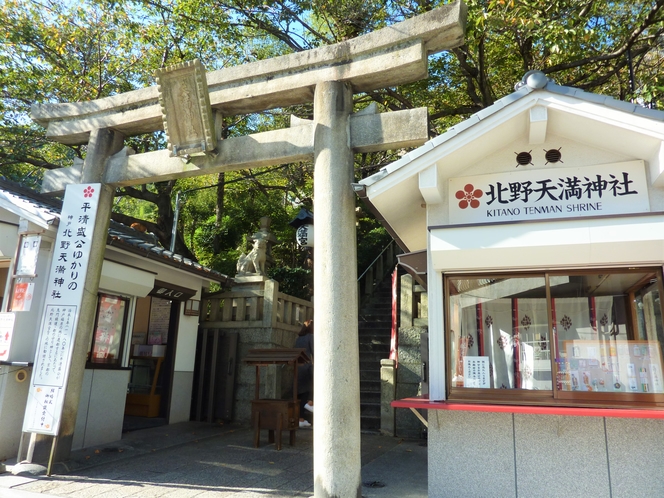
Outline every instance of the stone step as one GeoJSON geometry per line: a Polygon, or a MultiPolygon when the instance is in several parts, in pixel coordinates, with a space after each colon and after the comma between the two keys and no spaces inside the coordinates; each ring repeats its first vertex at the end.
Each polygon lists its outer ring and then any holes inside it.
{"type": "Polygon", "coordinates": [[[360,369],[360,381],[367,380],[378,381],[380,384],[380,373],[379,369],[372,369],[364,370],[360,369]]]}
{"type": "Polygon", "coordinates": [[[392,325],[391,320],[373,320],[369,321],[358,321],[358,330],[378,329],[382,329],[391,330],[392,325]]]}
{"type": "Polygon", "coordinates": [[[376,432],[380,431],[380,416],[376,417],[372,416],[361,416],[361,431],[367,431],[376,432]]]}
{"type": "Polygon", "coordinates": [[[380,361],[389,357],[391,338],[392,316],[392,297],[390,276],[388,275],[374,290],[373,294],[359,312],[358,328],[360,371],[361,427],[362,431],[369,432],[380,432],[381,389],[380,372],[380,361]]]}
{"type": "MultiPolygon", "coordinates": [[[[358,337],[360,350],[364,348],[369,351],[376,350],[377,346],[389,346],[391,341],[391,336],[372,334],[366,334],[358,337]]],[[[377,349],[380,350],[380,348],[377,349]]]]}
{"type": "Polygon", "coordinates": [[[358,337],[360,344],[383,343],[389,344],[391,337],[391,333],[386,331],[381,331],[378,329],[368,329],[359,333],[358,337]]]}
{"type": "Polygon", "coordinates": [[[373,392],[381,390],[381,383],[380,379],[376,380],[377,379],[360,379],[360,391],[369,391],[373,392]]]}
{"type": "Polygon", "coordinates": [[[361,416],[376,417],[380,418],[380,402],[373,402],[369,403],[365,402],[361,402],[361,416]]]}
{"type": "Polygon", "coordinates": [[[376,403],[380,404],[381,394],[380,390],[378,391],[367,391],[361,390],[361,403],[376,403]]]}
{"type": "Polygon", "coordinates": [[[392,320],[392,305],[385,305],[378,308],[362,308],[357,316],[360,321],[364,320],[368,317],[380,318],[382,320],[392,320]]]}
{"type": "Polygon", "coordinates": [[[384,302],[379,302],[373,303],[362,308],[360,316],[365,314],[378,313],[387,313],[391,314],[392,305],[391,300],[384,302]]]}
{"type": "Polygon", "coordinates": [[[389,348],[387,351],[365,350],[360,352],[360,362],[376,362],[379,368],[381,359],[387,359],[389,355],[389,348]]]}
{"type": "Polygon", "coordinates": [[[386,336],[391,337],[391,325],[388,323],[374,322],[369,323],[363,323],[358,325],[358,336],[367,335],[373,335],[386,336]]]}
{"type": "Polygon", "coordinates": [[[380,376],[380,370],[381,368],[380,361],[376,361],[372,360],[364,361],[360,360],[360,371],[376,371],[380,376]]]}

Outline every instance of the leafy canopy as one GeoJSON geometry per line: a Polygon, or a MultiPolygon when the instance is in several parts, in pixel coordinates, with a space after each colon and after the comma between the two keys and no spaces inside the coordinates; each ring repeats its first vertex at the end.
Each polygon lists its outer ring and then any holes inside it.
{"type": "MultiPolygon", "coordinates": [[[[86,101],[154,84],[154,70],[198,57],[209,71],[347,40],[435,8],[445,2],[437,0],[215,0],[81,0],[73,3],[53,0],[0,0],[0,174],[37,187],[44,170],[68,166],[85,156],[85,147],[60,145],[48,139],[44,130],[28,117],[32,103],[86,101]]],[[[655,107],[660,105],[664,91],[663,70],[664,0],[638,2],[598,0],[467,0],[468,20],[465,45],[429,58],[430,78],[412,84],[356,95],[356,110],[377,102],[380,112],[428,106],[430,135],[434,136],[509,93],[527,70],[539,69],[559,83],[655,107]]],[[[311,163],[242,171],[119,189],[114,217],[124,222],[141,221],[168,248],[173,220],[175,196],[179,191],[182,199],[175,250],[231,275],[239,252],[246,249],[246,236],[256,231],[260,216],[272,216],[272,230],[282,243],[274,249],[278,268],[301,268],[307,256],[294,245],[294,230],[288,224],[302,206],[313,209],[312,167],[311,163]]],[[[225,116],[224,136],[241,135],[288,126],[290,114],[311,119],[311,104],[246,116],[225,116]]],[[[360,211],[358,217],[358,250],[360,265],[367,265],[390,238],[374,219],[360,211]]],[[[404,150],[356,155],[356,177],[364,177],[397,158],[404,150]]],[[[126,144],[140,152],[164,148],[165,139],[162,132],[126,139],[126,144]]],[[[295,282],[303,274],[295,270],[282,278],[295,282]]]]}

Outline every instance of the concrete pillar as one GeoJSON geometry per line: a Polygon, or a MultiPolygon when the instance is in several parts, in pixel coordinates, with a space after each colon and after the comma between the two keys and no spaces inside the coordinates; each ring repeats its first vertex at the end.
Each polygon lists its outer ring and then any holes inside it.
{"type": "MultiPolygon", "coordinates": [[[[55,460],[59,461],[68,458],[70,453],[82,386],[88,349],[91,343],[97,305],[97,296],[104,257],[115,188],[102,184],[95,224],[95,229],[90,251],[90,255],[84,287],[84,291],[75,338],[71,364],[68,378],[55,460]]],[[[123,135],[108,129],[93,130],[90,136],[87,153],[83,168],[81,183],[101,183],[108,158],[123,148],[123,135]]]]}
{"type": "Polygon", "coordinates": [[[413,280],[412,276],[408,274],[405,274],[400,277],[400,322],[399,327],[413,327],[413,280]]]}
{"type": "Polygon", "coordinates": [[[348,498],[361,497],[360,409],[356,242],[355,225],[355,199],[351,187],[353,179],[353,156],[350,146],[350,131],[349,118],[352,111],[352,93],[349,85],[337,81],[317,84],[314,97],[314,210],[315,214],[314,251],[314,297],[315,305],[314,328],[314,496],[318,498],[339,497],[348,498]]]}
{"type": "Polygon", "coordinates": [[[380,378],[381,376],[381,411],[380,409],[381,418],[380,431],[382,435],[391,436],[395,436],[395,409],[391,406],[391,402],[395,400],[396,390],[396,361],[391,359],[381,359],[380,378]]]}

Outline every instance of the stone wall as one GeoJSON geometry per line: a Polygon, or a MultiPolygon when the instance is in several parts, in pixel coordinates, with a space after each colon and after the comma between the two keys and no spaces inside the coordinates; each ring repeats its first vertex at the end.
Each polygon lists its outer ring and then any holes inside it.
{"type": "MultiPolygon", "coordinates": [[[[396,399],[417,396],[422,394],[422,359],[420,350],[422,334],[427,333],[427,327],[417,326],[410,327],[400,327],[398,333],[398,366],[396,370],[397,374],[396,399]]],[[[401,408],[396,410],[395,418],[396,430],[395,435],[399,437],[416,438],[423,437],[425,427],[411,410],[401,408]]],[[[426,419],[426,410],[422,414],[426,419]]]]}
{"type": "Polygon", "coordinates": [[[535,496],[539,497],[582,496],[619,498],[664,496],[664,474],[660,471],[664,466],[664,420],[655,419],[541,415],[437,410],[429,410],[428,459],[428,488],[430,497],[506,497],[535,496]]]}
{"type": "MultiPolygon", "coordinates": [[[[254,398],[256,377],[256,367],[246,365],[242,360],[247,354],[250,349],[283,348],[292,348],[297,336],[297,332],[280,329],[266,328],[261,328],[238,329],[239,336],[238,340],[237,365],[233,414],[233,421],[249,424],[251,420],[251,402],[254,398]]],[[[260,398],[283,398],[292,396],[293,368],[287,366],[278,366],[260,367],[260,398]]]]}
{"type": "MultiPolygon", "coordinates": [[[[292,348],[302,323],[313,316],[313,303],[281,293],[277,282],[261,276],[237,277],[231,291],[220,293],[207,297],[200,308],[206,312],[201,322],[201,329],[216,329],[238,334],[233,408],[232,419],[236,422],[249,424],[251,420],[251,400],[255,398],[256,367],[246,365],[243,361],[250,349],[285,348],[292,348]]],[[[291,366],[277,366],[260,367],[260,398],[284,398],[292,396],[293,371],[291,366]]]]}
{"type": "MultiPolygon", "coordinates": [[[[398,354],[398,365],[396,369],[396,381],[395,398],[398,399],[420,395],[426,392],[426,385],[423,385],[422,354],[422,346],[427,347],[428,315],[427,310],[428,304],[425,290],[419,285],[414,282],[411,275],[407,274],[400,277],[400,311],[397,346],[398,354]]],[[[394,434],[399,437],[418,438],[426,436],[426,427],[410,409],[394,409],[394,434]]],[[[426,419],[426,412],[422,411],[421,415],[426,419]]]]}

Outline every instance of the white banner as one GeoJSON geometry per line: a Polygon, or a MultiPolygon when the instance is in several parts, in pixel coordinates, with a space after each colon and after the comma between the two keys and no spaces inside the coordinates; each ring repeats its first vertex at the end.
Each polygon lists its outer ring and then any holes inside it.
{"type": "Polygon", "coordinates": [[[450,224],[497,223],[520,220],[537,220],[557,218],[610,215],[630,213],[641,213],[650,211],[644,161],[627,162],[574,168],[538,169],[525,169],[514,172],[449,179],[449,202],[450,224]]]}
{"type": "Polygon", "coordinates": [[[23,431],[56,436],[58,432],[73,349],[75,335],[83,294],[100,191],[100,184],[72,185],[67,186],[55,243],[51,267],[47,279],[47,288],[36,355],[23,425],[23,431]]]}

